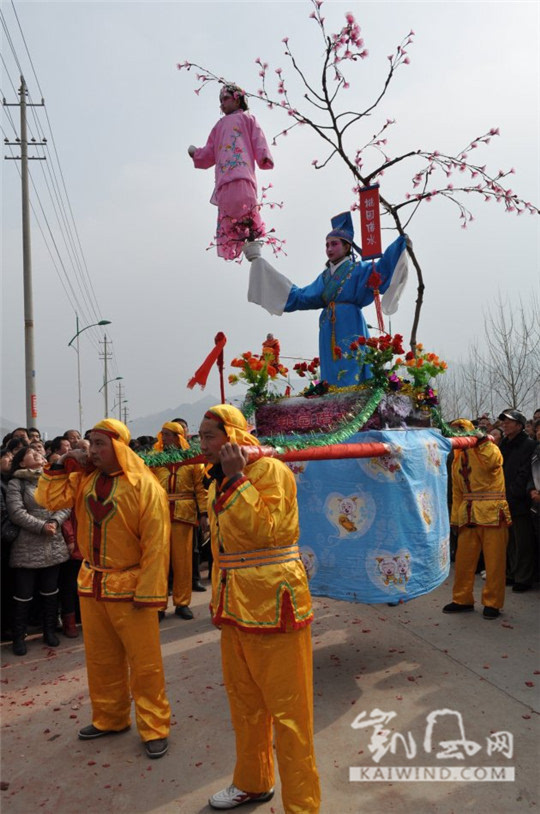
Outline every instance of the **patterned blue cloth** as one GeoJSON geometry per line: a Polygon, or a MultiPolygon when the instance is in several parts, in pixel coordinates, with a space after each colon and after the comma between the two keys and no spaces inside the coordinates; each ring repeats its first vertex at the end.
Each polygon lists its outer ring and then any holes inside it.
{"type": "Polygon", "coordinates": [[[450,441],[431,429],[401,431],[395,430],[362,432],[349,439],[349,443],[386,442],[392,445],[392,453],[382,458],[317,461],[290,465],[297,479],[301,534],[299,543],[310,581],[312,595],[371,604],[406,601],[432,591],[442,583],[449,573],[449,516],[447,502],[447,456],[451,449],[450,441]]]}

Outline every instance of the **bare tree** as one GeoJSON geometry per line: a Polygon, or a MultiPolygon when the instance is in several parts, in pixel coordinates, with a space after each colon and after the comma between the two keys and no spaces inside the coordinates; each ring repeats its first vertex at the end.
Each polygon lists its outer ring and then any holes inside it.
{"type": "Polygon", "coordinates": [[[520,297],[515,309],[499,295],[494,307],[484,314],[485,344],[485,366],[489,376],[493,392],[499,397],[504,408],[513,407],[524,411],[534,409],[538,398],[540,375],[540,310],[537,297],[532,296],[525,301],[520,297]]]}
{"type": "MultiPolygon", "coordinates": [[[[499,133],[498,128],[492,127],[480,136],[464,141],[464,146],[452,154],[416,147],[400,155],[388,155],[388,132],[396,120],[383,117],[379,107],[398,69],[410,62],[408,47],[413,44],[414,31],[410,31],[388,58],[388,72],[380,85],[358,110],[350,110],[345,99],[350,83],[345,69],[367,58],[368,53],[358,25],[351,13],[346,13],[346,23],[337,33],[328,34],[321,11],[323,0],[311,0],[312,10],[310,16],[318,27],[323,43],[322,63],[319,76],[310,77],[297,61],[288,37],[284,37],[285,54],[292,72],[300,84],[302,96],[295,102],[281,67],[270,73],[268,64],[257,57],[261,87],[256,91],[245,90],[246,95],[263,100],[269,107],[287,113],[289,123],[274,139],[285,135],[298,126],[307,126],[320,137],[327,151],[325,158],[311,162],[316,169],[324,169],[335,157],[345,163],[355,183],[355,191],[378,182],[383,175],[406,163],[411,168],[411,187],[395,202],[381,195],[382,211],[393,224],[393,228],[403,235],[422,202],[444,199],[455,206],[463,229],[474,218],[466,199],[470,193],[488,201],[492,199],[502,202],[507,212],[539,214],[537,206],[522,199],[504,182],[514,169],[490,171],[473,157],[499,133]],[[365,129],[368,125],[370,134],[375,129],[375,134],[368,136],[365,129]]],[[[424,282],[421,267],[413,247],[409,245],[407,249],[417,276],[417,298],[410,339],[411,349],[416,352],[417,332],[423,300],[424,282]]],[[[186,61],[177,68],[198,69],[197,79],[200,83],[197,93],[210,82],[226,83],[223,78],[204,67],[186,61]]],[[[358,209],[358,200],[350,208],[358,209]]]]}
{"type": "Polygon", "coordinates": [[[450,365],[444,376],[439,377],[437,384],[438,397],[441,413],[447,421],[460,417],[465,417],[471,415],[463,384],[463,369],[461,363],[450,365]]]}

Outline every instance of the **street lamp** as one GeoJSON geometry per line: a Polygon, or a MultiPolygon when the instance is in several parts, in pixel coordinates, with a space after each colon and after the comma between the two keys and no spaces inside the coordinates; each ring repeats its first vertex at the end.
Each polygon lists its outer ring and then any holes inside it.
{"type": "Polygon", "coordinates": [[[110,320],[101,320],[97,322],[79,329],[79,321],[78,314],[76,314],[76,335],[68,342],[68,347],[71,347],[73,342],[77,339],[75,350],[77,354],[77,367],[78,389],[78,400],[79,422],[79,431],[82,437],[83,428],[82,427],[82,417],[83,413],[82,404],[82,397],[81,376],[80,365],[79,342],[79,337],[81,333],[93,327],[101,326],[111,324],[110,320]]]}
{"type": "Polygon", "coordinates": [[[105,410],[105,418],[109,417],[108,416],[108,392],[107,385],[114,381],[122,380],[123,378],[122,376],[118,376],[111,379],[105,381],[101,387],[98,392],[101,392],[105,388],[104,396],[105,410]]]}

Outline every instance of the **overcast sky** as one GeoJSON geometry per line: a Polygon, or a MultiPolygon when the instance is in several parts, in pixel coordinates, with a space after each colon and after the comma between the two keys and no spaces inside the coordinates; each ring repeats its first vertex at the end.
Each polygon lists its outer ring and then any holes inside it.
{"type": "MultiPolygon", "coordinates": [[[[256,57],[289,71],[282,40],[287,35],[300,64],[314,78],[320,70],[322,47],[309,2],[14,2],[43,95],[86,264],[101,318],[113,321],[106,333],[115,347],[109,377],[122,376],[131,419],[199,398],[201,391],[188,391],[185,384],[211,348],[217,330],[227,334],[226,361],[246,350],[258,351],[267,331],[279,336],[284,356],[311,357],[317,353],[318,312],[272,317],[246,299],[248,266],[224,263],[209,246],[217,210],[209,204],[214,171],[195,171],[186,151],[189,144],[203,145],[219,114],[216,85],[196,95],[195,74],[177,71],[176,62],[195,61],[253,91],[259,87],[256,57]]],[[[348,10],[357,16],[370,58],[346,69],[351,86],[346,104],[363,109],[372,100],[385,76],[387,57],[411,28],[416,32],[409,65],[400,69],[379,109],[350,144],[363,144],[388,117],[397,119],[388,148],[392,155],[418,148],[458,153],[472,138],[498,126],[501,134],[475,158],[494,170],[515,167],[510,187],[527,200],[539,204],[539,5],[535,2],[347,3],[327,1],[323,7],[329,32],[340,30],[348,10]]],[[[499,204],[467,198],[477,220],[462,231],[455,208],[441,200],[422,207],[408,229],[424,272],[426,292],[418,339],[446,359],[459,360],[482,335],[481,314],[500,294],[509,304],[538,291],[539,265],[538,217],[508,215],[499,204]]],[[[316,173],[311,160],[326,155],[320,142],[304,128],[298,128],[274,148],[275,170],[258,178],[273,183],[275,197],[286,205],[264,218],[287,243],[287,254],[273,265],[298,284],[308,284],[322,269],[330,217],[353,203],[351,178],[337,162],[316,173]]],[[[47,246],[34,218],[32,228],[38,426],[78,426],[76,353],[66,345],[75,333],[75,310],[65,294],[50,253],[64,276],[32,187],[33,203],[47,237],[47,246]]],[[[20,180],[15,161],[3,161],[3,236],[2,417],[25,424],[20,180]]],[[[102,417],[102,362],[98,359],[98,334],[92,329],[80,337],[85,427],[102,417]]],[[[33,161],[31,173],[69,277],[87,315],[79,314],[82,328],[94,314],[78,284],[54,214],[41,162],[33,161]]],[[[39,102],[39,92],[11,5],[5,2],[2,11],[33,100],[39,102]]],[[[9,102],[16,101],[19,69],[4,36],[1,92],[9,102]]],[[[413,274],[391,329],[409,336],[416,292],[413,274]]],[[[256,101],[250,107],[270,139],[289,121],[256,101]]],[[[382,193],[395,200],[404,198],[416,165],[409,172],[382,179],[382,193]]],[[[33,135],[50,135],[45,114],[35,109],[42,133],[31,117],[33,135]]],[[[2,126],[11,141],[15,134],[4,110],[2,126]]],[[[207,390],[218,393],[217,374],[212,375],[207,390]]],[[[18,108],[8,109],[18,129],[18,108]]],[[[376,319],[368,308],[368,323],[376,319]]]]}

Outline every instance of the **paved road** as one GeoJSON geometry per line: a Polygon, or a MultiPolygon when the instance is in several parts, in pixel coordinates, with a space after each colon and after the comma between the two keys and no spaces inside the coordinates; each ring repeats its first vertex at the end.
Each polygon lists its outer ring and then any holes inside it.
{"type": "MultiPolygon", "coordinates": [[[[449,581],[431,594],[398,607],[357,605],[325,599],[317,599],[314,638],[316,748],[323,793],[322,814],[357,814],[363,812],[507,814],[538,810],[540,756],[538,627],[539,591],[507,595],[505,614],[495,621],[485,621],[479,611],[457,617],[441,614],[441,606],[452,599],[449,581]],[[485,776],[492,765],[516,772],[514,782],[452,782],[349,781],[349,767],[384,773],[391,767],[425,768],[460,767],[465,775],[485,776]],[[439,758],[440,741],[461,739],[459,712],[470,751],[479,750],[462,758],[439,758]],[[487,752],[496,732],[510,732],[514,739],[511,758],[504,740],[496,740],[501,751],[487,752]],[[430,713],[446,709],[454,713],[436,718],[430,751],[425,739],[430,713]],[[370,751],[374,733],[382,728],[390,731],[379,752],[370,751]],[[371,721],[368,727],[353,728],[351,724],[363,713],[358,722],[371,721]],[[396,754],[383,751],[393,735],[396,754]],[[397,714],[385,722],[382,713],[397,714]]],[[[101,814],[105,811],[136,814],[196,814],[210,810],[205,806],[209,794],[230,782],[234,757],[234,742],[220,670],[219,633],[210,626],[206,610],[208,593],[194,595],[195,620],[187,623],[169,614],[162,624],[162,643],[173,718],[169,753],[162,760],[147,760],[134,729],[117,737],[84,743],[76,740],[77,729],[90,722],[82,640],[63,640],[57,650],[44,647],[39,636],[31,637],[26,658],[13,658],[9,645],[2,645],[2,811],[17,814],[101,814]]],[[[282,814],[278,780],[275,800],[260,806],[244,806],[241,811],[282,814]]]]}

